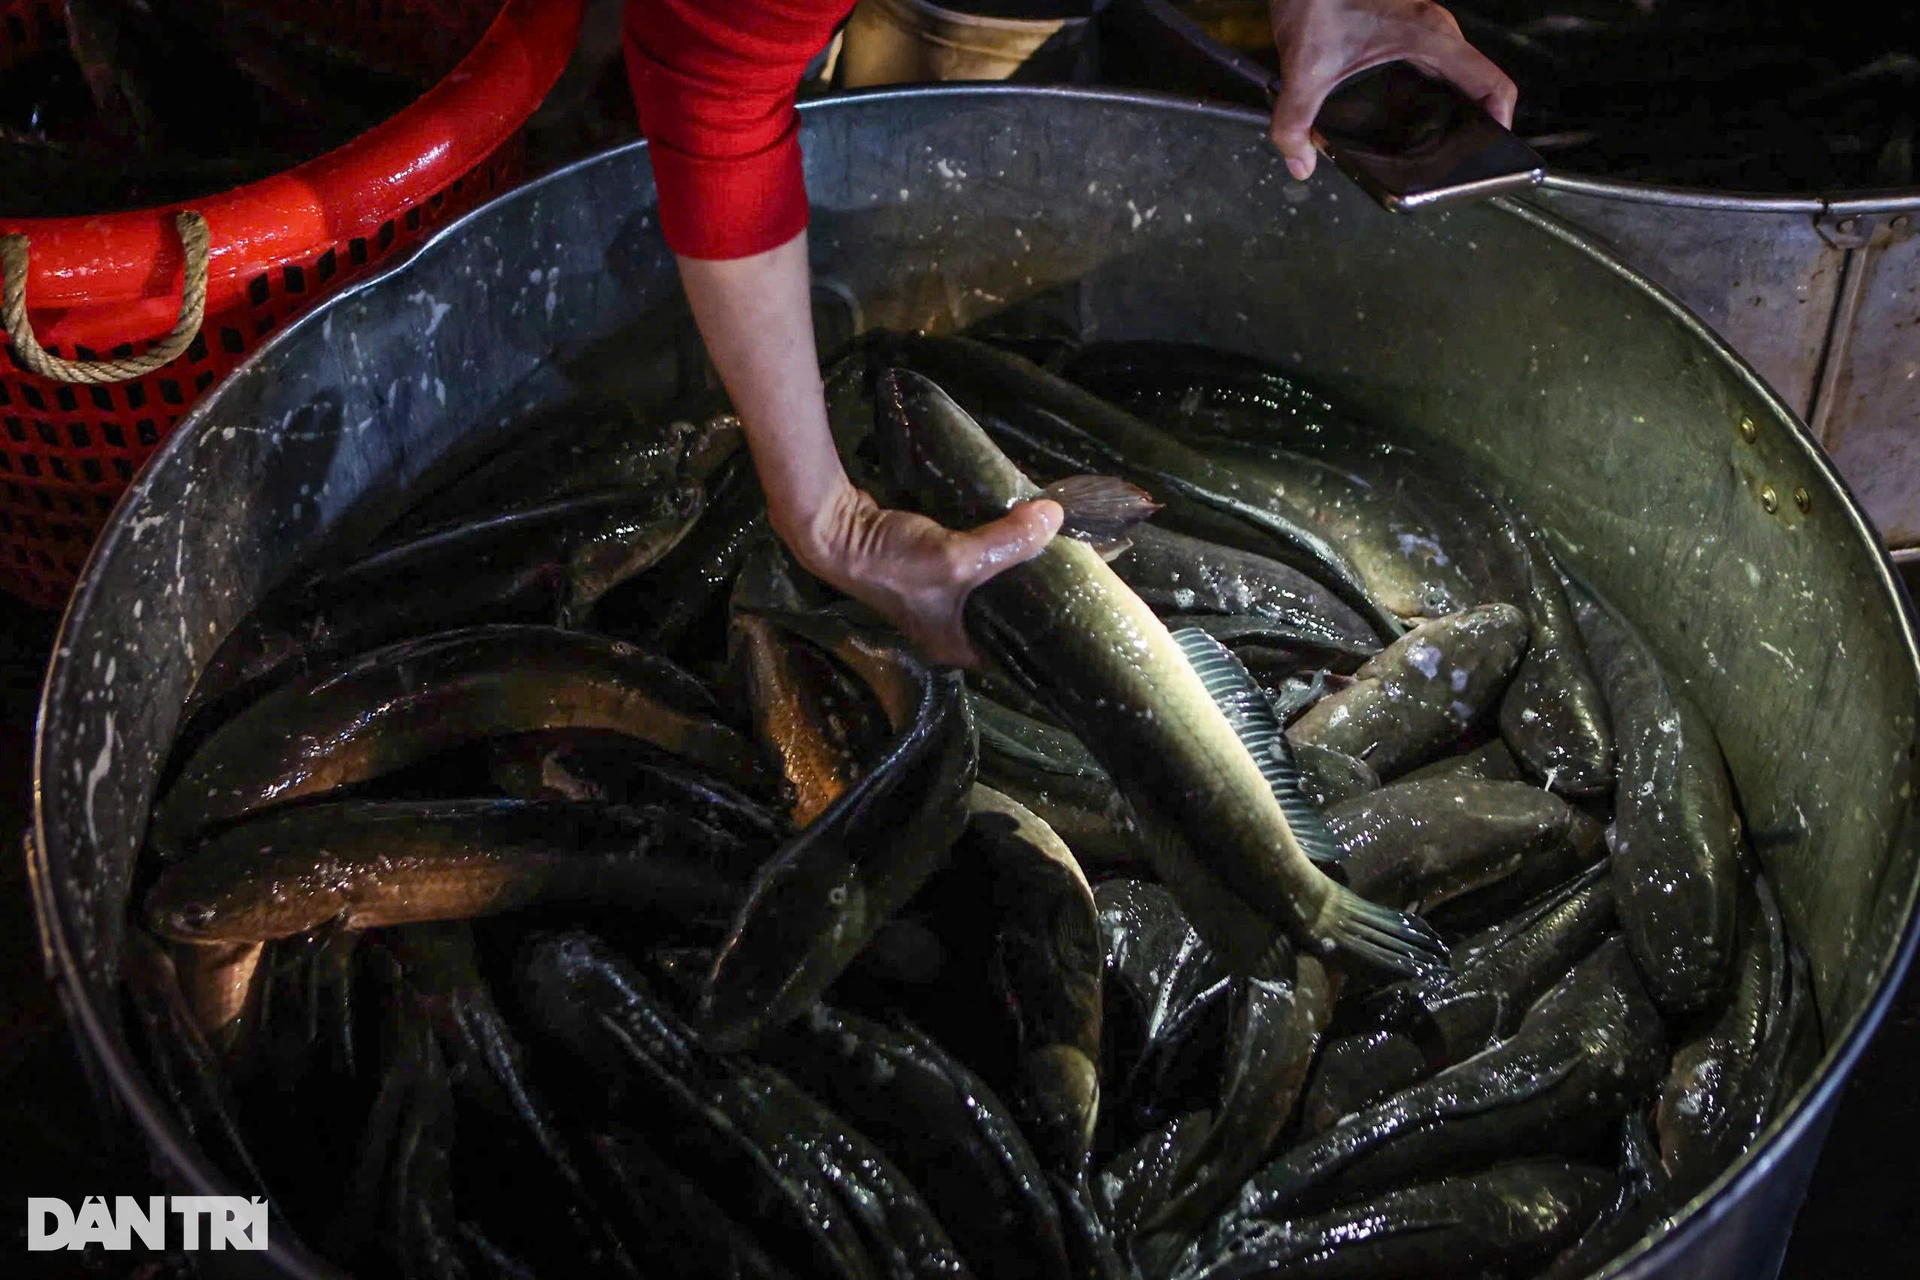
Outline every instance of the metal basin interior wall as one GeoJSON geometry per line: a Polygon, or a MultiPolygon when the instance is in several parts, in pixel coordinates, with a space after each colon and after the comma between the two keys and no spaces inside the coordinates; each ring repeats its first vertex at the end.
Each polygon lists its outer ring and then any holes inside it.
{"type": "MultiPolygon", "coordinates": [[[[1898,559],[1920,559],[1920,190],[1858,195],[1767,197],[1674,189],[1550,171],[1543,185],[1523,198],[1574,225],[1676,296],[1732,346],[1810,427],[1836,462],[1898,559]]],[[[1263,105],[1269,72],[1253,59],[1215,43],[1168,0],[1112,0],[1107,16],[1115,31],[1151,56],[1122,70],[1123,82],[1193,93],[1254,107],[1263,105]]]]}
{"type": "MultiPolygon", "coordinates": [[[[1643,627],[1720,731],[1755,847],[1813,964],[1829,1049],[1820,1072],[1765,1137],[1623,1275],[1761,1275],[1776,1264],[1839,1087],[1911,954],[1920,855],[1910,826],[1920,679],[1904,593],[1854,501],[1789,409],[1669,298],[1556,223],[1514,202],[1411,218],[1384,214],[1333,172],[1293,184],[1270,150],[1258,115],[1166,99],[1068,90],[953,87],[858,95],[809,106],[804,127],[822,316],[841,334],[871,326],[949,328],[1026,303],[1092,338],[1170,338],[1246,351],[1309,373],[1378,421],[1441,441],[1497,479],[1559,536],[1570,558],[1643,627]]],[[[705,372],[657,226],[645,149],[635,146],[580,163],[512,193],[444,232],[406,263],[294,324],[199,407],[122,502],[70,606],[46,689],[36,759],[34,879],[42,936],[82,1041],[181,1185],[213,1191],[215,1178],[160,1103],[121,1039],[114,991],[130,878],[160,764],[192,682],[219,643],[268,588],[321,557],[351,547],[392,513],[403,487],[452,447],[592,385],[658,404],[705,372]]]]}

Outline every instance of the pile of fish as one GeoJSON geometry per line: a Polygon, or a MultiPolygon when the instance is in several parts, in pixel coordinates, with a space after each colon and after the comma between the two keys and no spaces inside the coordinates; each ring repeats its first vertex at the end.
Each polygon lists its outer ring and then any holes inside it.
{"type": "MultiPolygon", "coordinates": [[[[1514,128],[1557,169],[1595,176],[1728,190],[1799,195],[1910,187],[1915,184],[1914,145],[1920,98],[1920,14],[1911,5],[1882,9],[1867,23],[1818,5],[1725,0],[1451,0],[1446,5],[1467,38],[1511,76],[1521,90],[1514,128]]],[[[1274,56],[1266,0],[1179,0],[1179,6],[1216,40],[1273,64],[1274,56]]]]}
{"type": "Polygon", "coordinates": [[[371,26],[355,41],[322,14],[289,14],[260,0],[65,0],[54,37],[30,53],[8,46],[27,32],[23,24],[0,40],[0,68],[7,90],[0,98],[0,215],[15,217],[79,216],[198,198],[270,176],[342,145],[410,104],[463,53],[487,17],[440,0],[398,20],[415,24],[424,40],[396,41],[371,26]],[[434,66],[413,65],[420,48],[432,50],[434,66]]]}
{"type": "Polygon", "coordinates": [[[969,528],[1041,495],[1062,504],[1063,533],[971,595],[964,613],[978,668],[933,668],[875,616],[801,572],[772,537],[738,424],[715,395],[645,418],[618,401],[581,401],[440,466],[367,544],[281,586],[224,642],[191,699],[152,814],[124,960],[127,1025],[183,1128],[239,1190],[268,1197],[276,1226],[358,1274],[1221,1280],[1231,1277],[1586,1275],[1687,1203],[1754,1139],[1821,1051],[1806,966],[1750,853],[1711,727],[1616,608],[1563,573],[1540,528],[1440,453],[1348,420],[1312,391],[1250,358],[1176,344],[1002,342],[870,332],[826,372],[832,428],[851,475],[880,500],[969,528]]]}

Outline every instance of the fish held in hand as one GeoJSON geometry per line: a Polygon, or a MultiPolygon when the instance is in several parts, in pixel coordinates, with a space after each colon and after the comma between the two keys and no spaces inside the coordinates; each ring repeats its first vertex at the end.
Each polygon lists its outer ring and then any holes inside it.
{"type": "MultiPolygon", "coordinates": [[[[1098,758],[1140,818],[1180,839],[1155,841],[1155,860],[1200,925],[1231,945],[1233,905],[1291,935],[1312,954],[1332,954],[1404,975],[1440,962],[1438,939],[1421,923],[1362,901],[1316,867],[1257,764],[1172,634],[1091,548],[1072,538],[1056,538],[1035,558],[1001,573],[971,593],[965,608],[965,625],[977,645],[1019,674],[1098,758]]],[[[953,527],[975,527],[1039,492],[952,399],[923,376],[895,368],[881,378],[880,438],[894,472],[925,511],[953,527]]]]}
{"type": "Polygon", "coordinates": [[[1510,605],[1495,603],[1431,621],[1415,628],[1356,671],[1356,683],[1319,701],[1287,729],[1291,740],[1333,747],[1368,763],[1385,782],[1443,754],[1492,710],[1525,651],[1529,634],[1524,613],[1510,605]]]}
{"type": "Polygon", "coordinates": [[[1399,634],[1398,614],[1374,594],[1346,552],[1315,523],[1313,513],[1289,502],[1272,486],[1249,482],[1237,467],[1191,447],[1182,439],[1012,354],[966,338],[918,336],[898,338],[891,356],[898,364],[941,385],[1018,464],[1044,479],[1087,473],[1119,475],[1146,487],[1188,531],[1259,553],[1282,555],[1323,580],[1386,634],[1399,634]]]}

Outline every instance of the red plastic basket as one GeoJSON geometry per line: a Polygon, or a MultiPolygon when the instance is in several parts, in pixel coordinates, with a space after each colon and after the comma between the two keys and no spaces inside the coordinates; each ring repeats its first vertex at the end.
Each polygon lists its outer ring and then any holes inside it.
{"type": "MultiPolygon", "coordinates": [[[[288,172],[194,202],[85,218],[0,220],[0,232],[29,236],[28,320],[47,352],[68,359],[126,358],[148,350],[173,327],[180,304],[184,261],[174,214],[190,208],[204,216],[211,239],[205,321],[187,352],[151,375],[109,385],[75,385],[43,379],[0,356],[0,589],[41,608],[63,603],[106,516],[137,470],[194,403],[280,325],[374,269],[383,259],[517,180],[522,165],[521,129],[565,68],[577,40],[584,0],[276,0],[273,11],[328,40],[378,52],[391,66],[438,78],[424,97],[364,136],[288,172]]],[[[44,0],[0,0],[0,66],[58,36],[60,9],[44,0]]]]}

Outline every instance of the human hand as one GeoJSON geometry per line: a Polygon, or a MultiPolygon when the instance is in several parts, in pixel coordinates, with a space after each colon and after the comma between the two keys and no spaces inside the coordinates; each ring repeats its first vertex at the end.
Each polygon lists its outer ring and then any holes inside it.
{"type": "Polygon", "coordinates": [[[809,536],[792,540],[792,551],[810,573],[887,617],[935,663],[972,667],[979,661],[965,634],[961,614],[968,594],[991,577],[1040,553],[1059,529],[1065,515],[1057,502],[1045,499],[1024,503],[993,522],[968,531],[953,531],[918,513],[882,508],[865,492],[848,484],[819,514],[809,536]]]}
{"type": "Polygon", "coordinates": [[[1271,14],[1282,80],[1273,108],[1270,135],[1296,180],[1310,177],[1317,159],[1309,132],[1329,92],[1351,76],[1388,62],[1405,61],[1433,76],[1451,81],[1503,125],[1511,129],[1518,90],[1504,72],[1467,42],[1450,12],[1429,0],[1271,0],[1271,14]]]}

